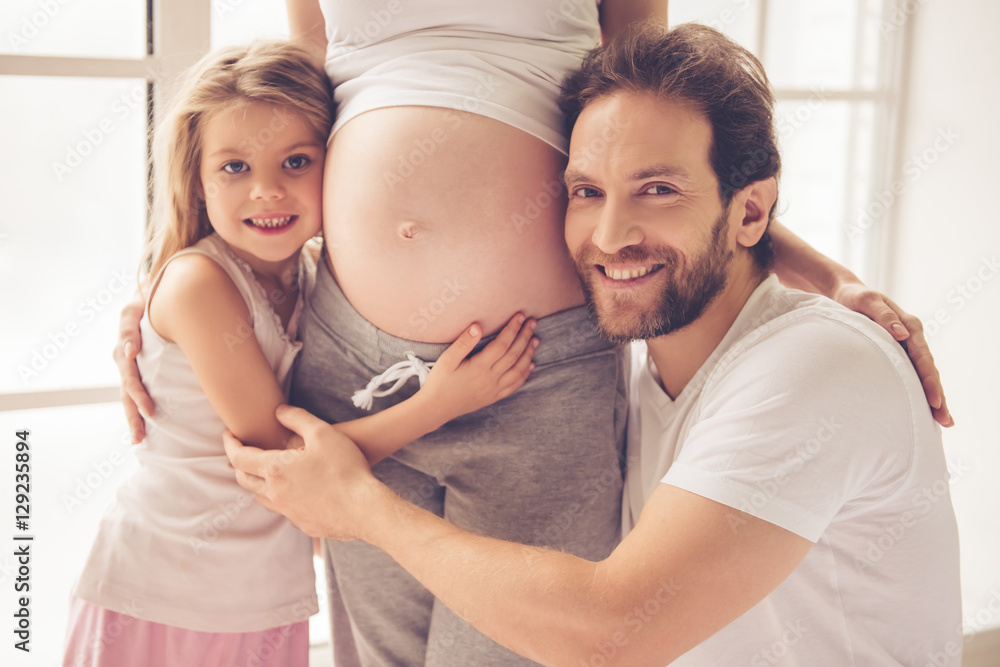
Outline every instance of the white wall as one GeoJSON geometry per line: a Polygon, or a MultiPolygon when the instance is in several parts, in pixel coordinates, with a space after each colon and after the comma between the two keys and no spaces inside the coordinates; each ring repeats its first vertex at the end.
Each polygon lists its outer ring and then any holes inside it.
{"type": "Polygon", "coordinates": [[[957,426],[944,432],[946,451],[952,466],[952,488],[962,543],[965,632],[1000,626],[1000,392],[997,385],[1000,374],[1000,206],[1000,43],[997,39],[1000,4],[989,0],[926,0],[907,3],[916,10],[904,20],[913,37],[912,66],[900,173],[895,174],[907,188],[894,202],[893,246],[887,249],[890,279],[886,287],[899,303],[924,319],[957,426]]]}

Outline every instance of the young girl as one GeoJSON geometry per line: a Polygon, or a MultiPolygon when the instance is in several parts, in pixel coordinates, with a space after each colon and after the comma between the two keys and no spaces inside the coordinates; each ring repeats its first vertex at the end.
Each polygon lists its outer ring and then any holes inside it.
{"type": "MultiPolygon", "coordinates": [[[[323,158],[332,118],[329,80],[297,46],[271,42],[211,53],[192,70],[164,127],[157,132],[157,157],[165,185],[157,200],[157,228],[146,250],[151,279],[141,328],[144,344],[138,362],[159,411],[136,455],[141,467],[119,490],[116,503],[105,516],[72,600],[64,665],[227,666],[306,666],[308,659],[307,618],[317,611],[311,540],[283,518],[260,507],[237,484],[222,447],[222,434],[227,428],[243,441],[267,448],[285,448],[291,436],[274,418],[275,407],[286,401],[290,367],[300,346],[295,332],[316,256],[300,250],[320,229],[323,158]]],[[[483,333],[473,324],[432,368],[421,391],[392,409],[339,426],[374,462],[452,419],[506,397],[523,384],[532,368],[534,322],[517,314],[491,343],[467,359],[483,333]]]]}

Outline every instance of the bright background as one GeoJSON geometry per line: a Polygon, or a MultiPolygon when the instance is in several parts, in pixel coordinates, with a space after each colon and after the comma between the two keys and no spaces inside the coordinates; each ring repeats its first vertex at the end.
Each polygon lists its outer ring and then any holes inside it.
{"type": "MultiPolygon", "coordinates": [[[[778,129],[784,160],[779,217],[795,231],[924,319],[958,426],[943,433],[961,534],[965,630],[977,634],[967,653],[997,651],[980,664],[1000,664],[1000,526],[1000,439],[990,416],[998,403],[1000,280],[994,280],[1000,244],[992,179],[997,177],[1000,49],[993,32],[1000,23],[1000,5],[984,0],[672,0],[672,23],[696,19],[726,32],[762,57],[779,99],[778,129]]],[[[110,358],[120,308],[132,292],[145,219],[147,94],[160,90],[207,48],[288,33],[283,4],[276,0],[174,0],[154,3],[153,31],[166,56],[147,57],[145,4],[129,0],[4,0],[0,16],[0,310],[0,440],[0,498],[0,517],[13,514],[13,431],[32,430],[33,653],[14,652],[8,628],[14,597],[12,548],[0,547],[0,616],[6,639],[0,646],[0,664],[48,667],[60,660],[68,593],[85,557],[98,520],[132,465],[124,420],[115,399],[117,375],[110,358]]],[[[314,617],[313,640],[327,640],[324,616],[314,617]]]]}

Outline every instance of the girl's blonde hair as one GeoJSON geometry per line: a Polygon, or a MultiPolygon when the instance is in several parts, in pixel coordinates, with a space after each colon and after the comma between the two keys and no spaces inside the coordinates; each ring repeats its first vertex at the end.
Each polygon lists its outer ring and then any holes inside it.
{"type": "Polygon", "coordinates": [[[154,139],[154,164],[158,172],[152,219],[142,264],[149,271],[146,275],[155,276],[171,256],[212,233],[205,206],[205,198],[200,177],[204,127],[207,120],[217,113],[233,106],[255,102],[272,103],[298,113],[315,130],[317,138],[325,144],[334,116],[331,88],[328,77],[316,64],[307,49],[287,41],[258,41],[249,45],[223,48],[208,54],[184,75],[185,81],[164,121],[156,128],[154,139]]]}

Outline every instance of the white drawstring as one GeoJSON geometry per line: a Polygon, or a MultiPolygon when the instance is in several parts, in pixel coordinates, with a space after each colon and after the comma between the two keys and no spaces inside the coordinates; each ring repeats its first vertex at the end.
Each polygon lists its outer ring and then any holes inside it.
{"type": "Polygon", "coordinates": [[[435,362],[426,362],[416,356],[411,352],[406,352],[407,360],[396,363],[372,379],[364,389],[356,391],[352,397],[352,401],[356,407],[371,411],[374,397],[383,397],[395,393],[410,377],[417,376],[421,388],[435,362]],[[391,382],[395,382],[388,390],[378,390],[381,386],[391,382]]]}

